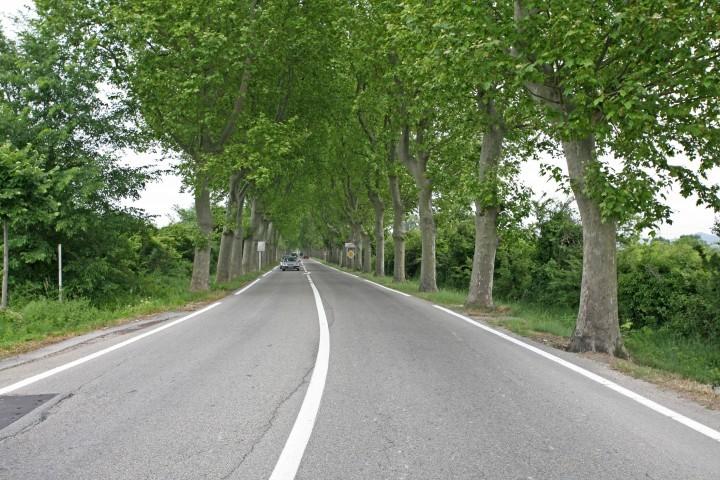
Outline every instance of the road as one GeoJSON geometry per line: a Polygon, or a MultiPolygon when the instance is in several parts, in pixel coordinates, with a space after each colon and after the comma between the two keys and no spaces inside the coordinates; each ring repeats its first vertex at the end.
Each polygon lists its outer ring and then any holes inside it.
{"type": "Polygon", "coordinates": [[[627,479],[720,479],[720,441],[710,437],[720,429],[720,416],[641,382],[625,378],[581,356],[553,351],[560,362],[542,356],[545,346],[524,347],[413,297],[408,297],[308,260],[306,272],[272,272],[246,289],[189,318],[171,320],[139,330],[102,337],[49,356],[0,370],[0,469],[0,479],[293,479],[627,479]],[[678,421],[563,364],[563,360],[601,375],[682,415],[678,421]],[[33,402],[37,407],[2,429],[11,404],[22,408],[33,402]],[[693,430],[684,418],[699,422],[693,430]]]}

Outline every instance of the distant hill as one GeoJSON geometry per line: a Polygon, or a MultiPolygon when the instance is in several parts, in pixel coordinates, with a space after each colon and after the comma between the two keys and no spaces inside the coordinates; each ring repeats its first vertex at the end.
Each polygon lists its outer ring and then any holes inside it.
{"type": "Polygon", "coordinates": [[[720,243],[720,237],[716,236],[717,235],[702,232],[698,232],[691,235],[699,238],[706,243],[710,245],[715,245],[720,243]]]}

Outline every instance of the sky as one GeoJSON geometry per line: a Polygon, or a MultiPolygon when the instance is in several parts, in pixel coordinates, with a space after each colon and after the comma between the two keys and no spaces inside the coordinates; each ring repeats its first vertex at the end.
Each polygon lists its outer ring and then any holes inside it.
{"type": "MultiPolygon", "coordinates": [[[[165,174],[157,181],[147,186],[138,201],[127,201],[125,205],[143,209],[149,214],[155,216],[155,223],[161,226],[170,223],[174,217],[173,213],[176,206],[187,207],[192,206],[193,196],[188,192],[183,192],[181,178],[172,174],[165,174]]],[[[661,224],[657,233],[664,238],[675,238],[685,234],[692,234],[700,232],[710,233],[715,219],[715,213],[710,209],[696,205],[697,197],[683,198],[676,189],[666,192],[667,201],[673,212],[670,223],[661,224]]],[[[522,183],[532,189],[537,197],[545,194],[552,197],[563,198],[562,194],[558,193],[558,185],[553,181],[540,175],[540,166],[538,162],[529,162],[524,164],[520,177],[522,183]]],[[[136,166],[148,165],[157,168],[167,169],[170,165],[162,162],[159,154],[124,151],[118,154],[125,164],[136,166]]],[[[23,7],[31,4],[30,0],[0,0],[0,18],[4,31],[12,34],[14,28],[7,16],[17,14],[23,7]]],[[[714,169],[709,176],[709,182],[716,184],[720,183],[720,169],[714,169]]],[[[563,162],[556,159],[557,165],[563,166],[563,162]]]]}

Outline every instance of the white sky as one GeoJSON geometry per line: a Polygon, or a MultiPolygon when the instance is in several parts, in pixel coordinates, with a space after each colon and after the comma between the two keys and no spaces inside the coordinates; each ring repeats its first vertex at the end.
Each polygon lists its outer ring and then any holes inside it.
{"type": "MultiPolygon", "coordinates": [[[[156,216],[155,222],[159,225],[165,225],[171,221],[173,209],[177,205],[185,207],[192,205],[192,194],[181,191],[181,179],[174,175],[165,175],[159,181],[147,186],[140,199],[134,202],[128,202],[128,205],[143,209],[148,213],[156,216]]],[[[684,198],[676,192],[670,191],[667,196],[669,204],[673,211],[671,224],[663,224],[658,231],[659,235],[668,238],[674,238],[684,234],[703,232],[710,233],[714,222],[715,215],[713,211],[696,205],[697,197],[684,198]]],[[[521,173],[521,181],[532,188],[538,196],[544,193],[556,197],[557,186],[553,181],[540,176],[540,168],[538,162],[530,162],[525,164],[521,173]]],[[[30,0],[0,0],[0,20],[6,34],[15,31],[7,16],[17,14],[23,7],[31,4],[30,0]]],[[[134,152],[123,152],[122,157],[124,162],[132,166],[151,165],[164,169],[170,167],[167,164],[163,165],[158,154],[146,154],[134,152]]],[[[715,169],[710,176],[710,181],[715,184],[720,183],[720,169],[715,169]]]]}

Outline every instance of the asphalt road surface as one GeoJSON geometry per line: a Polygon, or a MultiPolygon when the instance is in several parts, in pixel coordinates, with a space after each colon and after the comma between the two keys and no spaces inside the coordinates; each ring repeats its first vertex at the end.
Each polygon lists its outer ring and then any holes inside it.
{"type": "Polygon", "coordinates": [[[272,272],[253,285],[193,315],[93,339],[69,349],[16,365],[0,362],[0,478],[7,479],[372,479],[720,479],[720,415],[638,381],[625,378],[583,357],[549,350],[528,341],[502,337],[417,298],[406,296],[307,260],[307,272],[272,272]]]}

